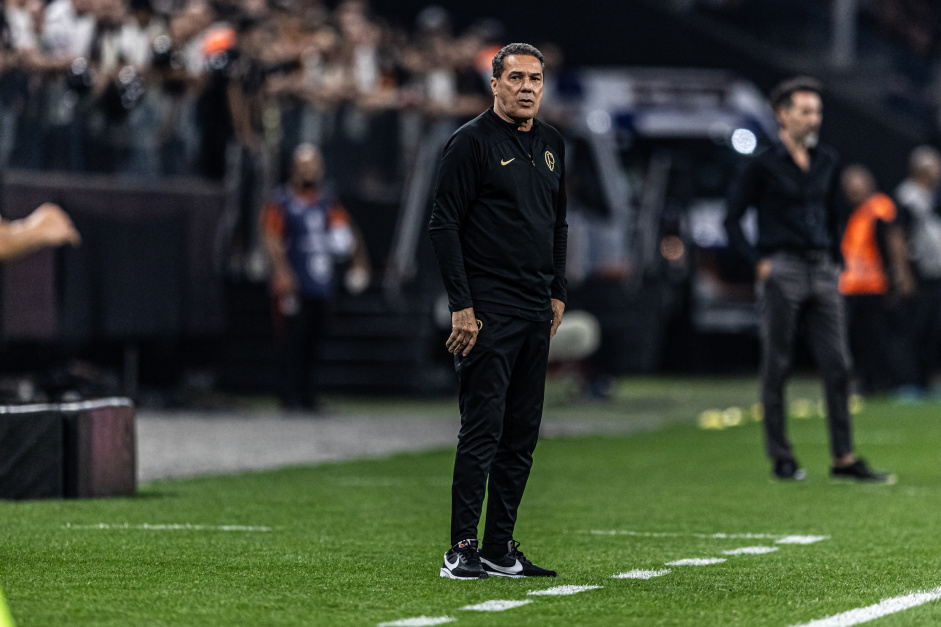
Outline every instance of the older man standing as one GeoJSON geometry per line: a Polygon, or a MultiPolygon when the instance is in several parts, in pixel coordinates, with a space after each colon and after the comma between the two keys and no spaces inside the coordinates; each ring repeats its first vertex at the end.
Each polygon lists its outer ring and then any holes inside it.
{"type": "Polygon", "coordinates": [[[542,101],[544,77],[543,55],[533,46],[517,43],[503,47],[492,60],[494,106],[458,130],[448,141],[441,161],[429,231],[448,295],[453,328],[445,346],[453,356],[460,384],[461,423],[452,484],[451,549],[445,554],[440,576],[458,579],[486,578],[490,575],[513,577],[557,575],[532,563],[519,550],[513,534],[519,506],[531,468],[541,420],[549,342],[561,322],[566,300],[565,260],[567,235],[563,140],[555,129],[535,119],[542,101]],[[483,545],[478,552],[477,530],[486,490],[490,490],[483,545]]]}
{"type": "Polygon", "coordinates": [[[769,96],[779,125],[779,141],[751,159],[732,193],[726,223],[730,245],[755,265],[760,315],[762,347],[762,398],[767,452],[773,463],[773,477],[785,480],[803,480],[807,474],[797,463],[785,430],[784,389],[788,377],[799,321],[803,320],[811,349],[824,380],[832,459],[831,478],[883,482],[891,478],[884,473],[873,472],[853,451],[848,398],[851,362],[847,341],[844,305],[838,286],[842,257],[840,249],[844,218],[837,204],[839,185],[839,161],[835,150],[818,142],[823,110],[820,82],[801,76],[779,84],[769,96]],[[757,246],[752,246],[746,239],[739,221],[749,207],[757,209],[759,230],[757,246]]]}

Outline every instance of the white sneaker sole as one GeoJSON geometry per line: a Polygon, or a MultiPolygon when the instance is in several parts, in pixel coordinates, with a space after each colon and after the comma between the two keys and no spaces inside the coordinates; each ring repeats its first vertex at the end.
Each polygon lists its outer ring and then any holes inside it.
{"type": "MultiPolygon", "coordinates": [[[[515,572],[504,572],[501,568],[485,558],[481,557],[481,563],[483,568],[489,575],[510,578],[522,578],[526,577],[521,568],[515,572]]],[[[517,563],[519,565],[518,560],[517,563]]]]}
{"type": "Polygon", "coordinates": [[[504,573],[499,571],[487,569],[485,567],[485,572],[490,576],[504,577],[509,578],[524,578],[527,576],[521,573],[515,574],[504,573]]]}
{"type": "Polygon", "coordinates": [[[458,576],[452,573],[453,572],[443,566],[440,570],[440,577],[458,580],[471,580],[484,579],[481,577],[464,577],[458,576]]]}

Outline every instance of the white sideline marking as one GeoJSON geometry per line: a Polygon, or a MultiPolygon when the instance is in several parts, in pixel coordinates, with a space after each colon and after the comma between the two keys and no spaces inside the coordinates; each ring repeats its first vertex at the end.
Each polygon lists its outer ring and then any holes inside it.
{"type": "Polygon", "coordinates": [[[723,554],[730,555],[759,555],[771,553],[779,550],[778,547],[755,546],[753,547],[743,547],[741,548],[723,551],[723,554]]]}
{"type": "Polygon", "coordinates": [[[531,603],[531,600],[492,600],[477,604],[465,606],[460,608],[461,610],[480,611],[487,611],[492,612],[503,611],[531,603]]]}
{"type": "Polygon", "coordinates": [[[141,530],[172,531],[181,530],[214,531],[262,532],[271,532],[273,528],[264,526],[224,525],[217,526],[209,525],[179,524],[146,524],[131,525],[126,523],[122,524],[114,524],[102,523],[89,525],[67,523],[62,527],[66,529],[87,530],[141,530]]]}
{"type": "Polygon", "coordinates": [[[910,609],[941,598],[941,587],[927,591],[915,592],[906,595],[885,599],[876,604],[852,610],[792,627],[847,627],[871,621],[884,616],[910,609]]]}
{"type": "Polygon", "coordinates": [[[616,536],[620,535],[638,537],[665,538],[672,538],[691,537],[703,539],[741,539],[774,540],[781,544],[809,544],[828,539],[830,536],[807,536],[772,534],[756,533],[715,533],[711,534],[695,533],[660,532],[641,532],[626,530],[591,530],[587,533],[593,535],[616,536]]]}
{"type": "Polygon", "coordinates": [[[421,617],[403,619],[395,621],[379,623],[376,627],[428,627],[447,623],[456,622],[457,619],[445,616],[441,617],[431,617],[419,616],[421,617]]]}
{"type": "Polygon", "coordinates": [[[683,559],[667,562],[666,565],[671,566],[699,566],[716,564],[726,562],[726,558],[686,558],[688,559],[683,559]]]}
{"type": "Polygon", "coordinates": [[[616,574],[612,576],[612,578],[623,579],[649,579],[666,575],[672,571],[668,569],[662,570],[633,570],[616,574]]]}
{"type": "Polygon", "coordinates": [[[575,585],[565,585],[539,590],[531,590],[526,594],[537,596],[543,595],[554,596],[563,596],[576,594],[585,591],[602,588],[602,586],[592,585],[579,586],[575,585]]]}
{"type": "Polygon", "coordinates": [[[829,539],[829,536],[816,536],[810,535],[806,536],[796,535],[792,535],[783,537],[777,540],[775,544],[787,544],[808,545],[829,539]]]}

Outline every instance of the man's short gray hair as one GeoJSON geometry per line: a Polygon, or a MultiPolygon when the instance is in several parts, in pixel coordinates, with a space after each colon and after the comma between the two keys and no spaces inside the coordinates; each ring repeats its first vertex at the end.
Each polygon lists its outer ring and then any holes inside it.
{"type": "Polygon", "coordinates": [[[492,61],[493,77],[498,79],[502,76],[504,69],[504,60],[509,55],[516,55],[531,56],[536,58],[540,61],[543,71],[545,70],[544,56],[537,48],[529,44],[523,43],[512,43],[503,47],[494,57],[492,61]]]}

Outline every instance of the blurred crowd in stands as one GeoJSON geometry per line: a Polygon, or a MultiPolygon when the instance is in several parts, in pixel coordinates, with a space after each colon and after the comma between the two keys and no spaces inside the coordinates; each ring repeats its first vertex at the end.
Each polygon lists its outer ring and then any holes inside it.
{"type": "Polygon", "coordinates": [[[420,133],[407,130],[430,118],[477,115],[489,103],[490,60],[502,41],[503,27],[495,20],[483,20],[455,35],[446,10],[431,6],[420,13],[412,29],[391,25],[372,14],[366,0],[344,0],[333,10],[322,0],[51,0],[5,0],[0,22],[0,168],[127,174],[155,177],[184,175],[220,179],[234,166],[276,182],[284,178],[293,148],[304,141],[323,147],[334,174],[356,155],[357,175],[351,178],[360,193],[380,192],[399,177],[402,165],[395,160],[403,143],[420,141],[420,133]]]}

